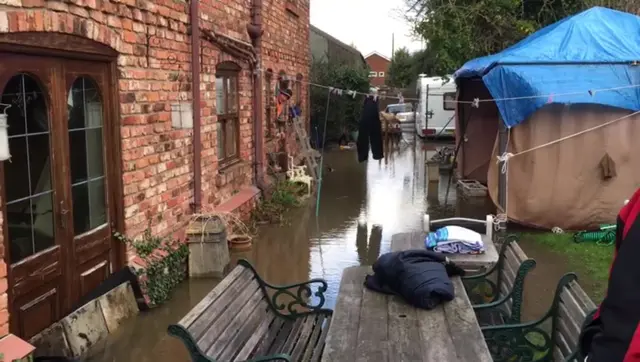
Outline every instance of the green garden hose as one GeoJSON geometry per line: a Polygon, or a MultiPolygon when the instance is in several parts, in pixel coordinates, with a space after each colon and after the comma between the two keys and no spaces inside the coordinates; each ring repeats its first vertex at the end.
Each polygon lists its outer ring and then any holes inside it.
{"type": "Polygon", "coordinates": [[[574,242],[579,243],[587,241],[595,242],[599,245],[611,245],[615,242],[616,234],[616,225],[601,225],[599,230],[589,231],[581,231],[575,234],[574,235],[574,242]]]}

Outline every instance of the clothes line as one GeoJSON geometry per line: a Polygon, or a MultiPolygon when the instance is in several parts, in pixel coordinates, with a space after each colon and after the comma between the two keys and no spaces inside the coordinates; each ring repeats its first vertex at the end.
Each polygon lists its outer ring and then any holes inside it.
{"type": "MultiPolygon", "coordinates": [[[[494,98],[485,99],[475,98],[470,101],[465,101],[451,100],[447,102],[459,104],[469,104],[475,108],[479,108],[481,103],[488,102],[497,102],[518,100],[546,98],[549,103],[553,103],[554,99],[559,97],[580,95],[587,94],[593,97],[597,96],[598,93],[614,91],[636,88],[640,88],[640,84],[632,84],[632,85],[595,89],[587,89],[583,91],[577,91],[562,93],[555,93],[542,95],[524,96],[520,97],[494,98]]],[[[326,89],[337,95],[346,95],[355,98],[358,96],[372,97],[375,99],[396,99],[400,101],[419,101],[419,98],[409,98],[403,97],[401,93],[396,96],[388,95],[380,95],[372,93],[368,93],[345,89],[338,87],[319,84],[302,80],[295,80],[294,81],[311,86],[326,89]]],[[[276,76],[277,74],[271,71],[257,68],[256,72],[269,73],[276,76]]],[[[445,96],[445,93],[429,93],[429,96],[445,96]]]]}

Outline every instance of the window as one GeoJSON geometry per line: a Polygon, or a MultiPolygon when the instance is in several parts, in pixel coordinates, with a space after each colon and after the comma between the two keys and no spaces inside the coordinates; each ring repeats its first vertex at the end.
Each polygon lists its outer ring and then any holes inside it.
{"type": "Polygon", "coordinates": [[[384,77],[385,76],[385,72],[379,72],[378,75],[378,77],[384,77]]]}
{"type": "Polygon", "coordinates": [[[272,136],[273,111],[274,99],[272,85],[273,71],[269,68],[265,73],[265,128],[266,126],[265,134],[267,138],[273,137],[272,136]]]}
{"type": "Polygon", "coordinates": [[[373,71],[372,70],[369,74],[370,79],[372,77],[377,77],[377,72],[373,71]]]}
{"type": "Polygon", "coordinates": [[[218,149],[218,159],[220,164],[226,164],[238,157],[239,141],[239,107],[238,76],[240,72],[240,67],[233,63],[225,62],[218,65],[216,72],[216,79],[215,83],[216,93],[216,106],[218,122],[218,131],[217,135],[218,149]]]}
{"type": "Polygon", "coordinates": [[[449,93],[444,93],[443,98],[443,109],[446,110],[455,110],[456,100],[456,93],[454,92],[447,92],[449,93]]]}

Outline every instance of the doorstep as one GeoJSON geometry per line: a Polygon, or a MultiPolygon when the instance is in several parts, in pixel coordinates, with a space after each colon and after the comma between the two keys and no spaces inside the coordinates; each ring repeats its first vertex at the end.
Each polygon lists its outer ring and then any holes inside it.
{"type": "Polygon", "coordinates": [[[33,360],[33,354],[35,347],[23,340],[12,334],[10,334],[0,339],[0,361],[7,362],[25,362],[33,360]]]}

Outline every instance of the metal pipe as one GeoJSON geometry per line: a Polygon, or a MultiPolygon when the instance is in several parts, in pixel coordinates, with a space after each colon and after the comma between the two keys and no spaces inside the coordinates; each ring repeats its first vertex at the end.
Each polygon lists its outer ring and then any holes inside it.
{"type": "Polygon", "coordinates": [[[201,181],[201,153],[202,149],[201,136],[201,105],[200,82],[200,42],[199,13],[199,0],[191,0],[190,9],[191,37],[191,54],[192,76],[192,96],[193,120],[194,178],[194,199],[192,207],[194,213],[200,212],[202,194],[201,181]]]}
{"type": "Polygon", "coordinates": [[[251,29],[248,29],[256,55],[257,59],[253,75],[253,93],[252,91],[254,120],[253,124],[254,144],[254,176],[255,184],[259,187],[264,184],[263,171],[263,159],[264,155],[263,148],[263,109],[264,111],[262,93],[263,86],[262,79],[262,58],[261,54],[262,38],[262,10],[263,4],[262,0],[253,0],[251,13],[252,19],[251,29]]]}

